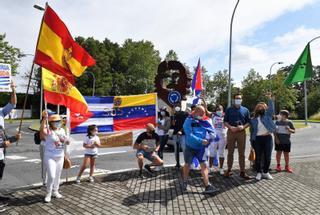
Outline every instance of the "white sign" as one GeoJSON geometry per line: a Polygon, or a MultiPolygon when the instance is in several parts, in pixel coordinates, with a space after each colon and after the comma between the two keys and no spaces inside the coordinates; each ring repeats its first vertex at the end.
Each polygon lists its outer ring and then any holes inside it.
{"type": "Polygon", "coordinates": [[[13,91],[11,89],[11,68],[10,64],[8,64],[0,63],[0,92],[9,92],[13,91]]]}

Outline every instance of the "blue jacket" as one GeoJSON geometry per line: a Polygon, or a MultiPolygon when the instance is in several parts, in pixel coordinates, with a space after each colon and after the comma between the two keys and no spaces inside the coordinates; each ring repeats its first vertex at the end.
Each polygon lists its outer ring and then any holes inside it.
{"type": "Polygon", "coordinates": [[[192,118],[194,117],[189,116],[185,121],[183,125],[183,128],[185,133],[186,141],[186,145],[191,148],[194,149],[198,150],[202,148],[203,147],[202,142],[206,138],[207,132],[210,133],[214,133],[214,129],[207,120],[199,120],[192,118]]]}
{"type": "MultiPolygon", "coordinates": [[[[261,118],[261,121],[262,123],[269,132],[272,133],[275,131],[276,127],[275,123],[273,122],[272,118],[274,111],[274,107],[272,99],[269,99],[268,102],[268,107],[265,113],[261,118]]],[[[255,141],[257,135],[258,129],[258,119],[256,118],[252,118],[250,122],[251,128],[250,126],[251,137],[251,141],[255,141]]]]}

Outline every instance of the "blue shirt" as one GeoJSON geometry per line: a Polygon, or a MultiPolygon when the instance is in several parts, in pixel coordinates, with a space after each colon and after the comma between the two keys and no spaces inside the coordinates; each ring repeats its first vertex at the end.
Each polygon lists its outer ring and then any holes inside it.
{"type": "Polygon", "coordinates": [[[230,125],[235,127],[239,125],[244,125],[248,123],[250,123],[250,115],[249,111],[246,107],[240,106],[240,108],[235,108],[237,107],[233,106],[228,108],[227,107],[224,118],[224,122],[226,122],[230,125]]]}
{"type": "Polygon", "coordinates": [[[16,106],[10,103],[9,102],[6,106],[1,109],[0,110],[0,124],[4,129],[4,120],[5,116],[9,114],[15,107],[16,106]]]}
{"type": "MultiPolygon", "coordinates": [[[[274,111],[274,107],[272,99],[269,99],[268,103],[268,107],[264,115],[260,117],[261,121],[261,122],[270,133],[271,133],[275,132],[276,126],[272,119],[272,118],[274,111]]],[[[252,141],[254,141],[256,138],[258,130],[258,119],[256,118],[252,118],[250,124],[251,125],[250,130],[251,136],[250,136],[252,141]]]]}

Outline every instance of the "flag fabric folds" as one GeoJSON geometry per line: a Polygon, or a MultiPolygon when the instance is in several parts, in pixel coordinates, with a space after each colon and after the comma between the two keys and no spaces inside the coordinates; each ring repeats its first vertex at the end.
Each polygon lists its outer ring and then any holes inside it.
{"type": "Polygon", "coordinates": [[[311,79],[313,74],[311,57],[310,50],[310,44],[308,43],[304,50],[301,54],[294,66],[290,72],[284,83],[285,85],[289,85],[298,82],[302,82],[306,80],[310,80],[311,79]]]}
{"type": "Polygon", "coordinates": [[[73,113],[71,119],[71,133],[86,133],[88,125],[94,124],[98,126],[99,132],[110,132],[128,130],[139,129],[143,129],[147,123],[156,123],[156,103],[157,97],[155,93],[150,94],[127,96],[115,96],[105,97],[84,97],[88,104],[89,110],[88,114],[84,115],[73,113]]]}
{"type": "Polygon", "coordinates": [[[95,64],[95,60],[78,44],[74,40],[71,35],[68,29],[64,23],[53,10],[53,9],[47,6],[43,19],[37,45],[35,59],[35,63],[59,75],[66,77],[70,81],[68,82],[74,83],[74,76],[78,77],[84,72],[87,67],[95,64]]]}
{"type": "Polygon", "coordinates": [[[201,68],[200,59],[198,61],[198,65],[197,65],[195,73],[193,78],[191,87],[193,92],[193,98],[194,96],[193,103],[193,104],[197,105],[200,99],[203,88],[202,70],[201,68]]]}
{"type": "Polygon", "coordinates": [[[42,67],[42,81],[44,93],[44,98],[46,102],[56,105],[63,105],[70,109],[71,112],[75,112],[83,114],[87,114],[88,110],[88,106],[86,101],[77,88],[72,85],[65,77],[58,75],[42,67]]]}

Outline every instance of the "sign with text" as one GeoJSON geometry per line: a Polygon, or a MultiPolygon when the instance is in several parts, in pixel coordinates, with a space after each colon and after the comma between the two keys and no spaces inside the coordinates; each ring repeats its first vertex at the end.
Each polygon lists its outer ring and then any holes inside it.
{"type": "Polygon", "coordinates": [[[0,92],[9,92],[13,91],[11,89],[10,83],[11,85],[11,68],[10,64],[8,64],[0,63],[0,92]]]}

